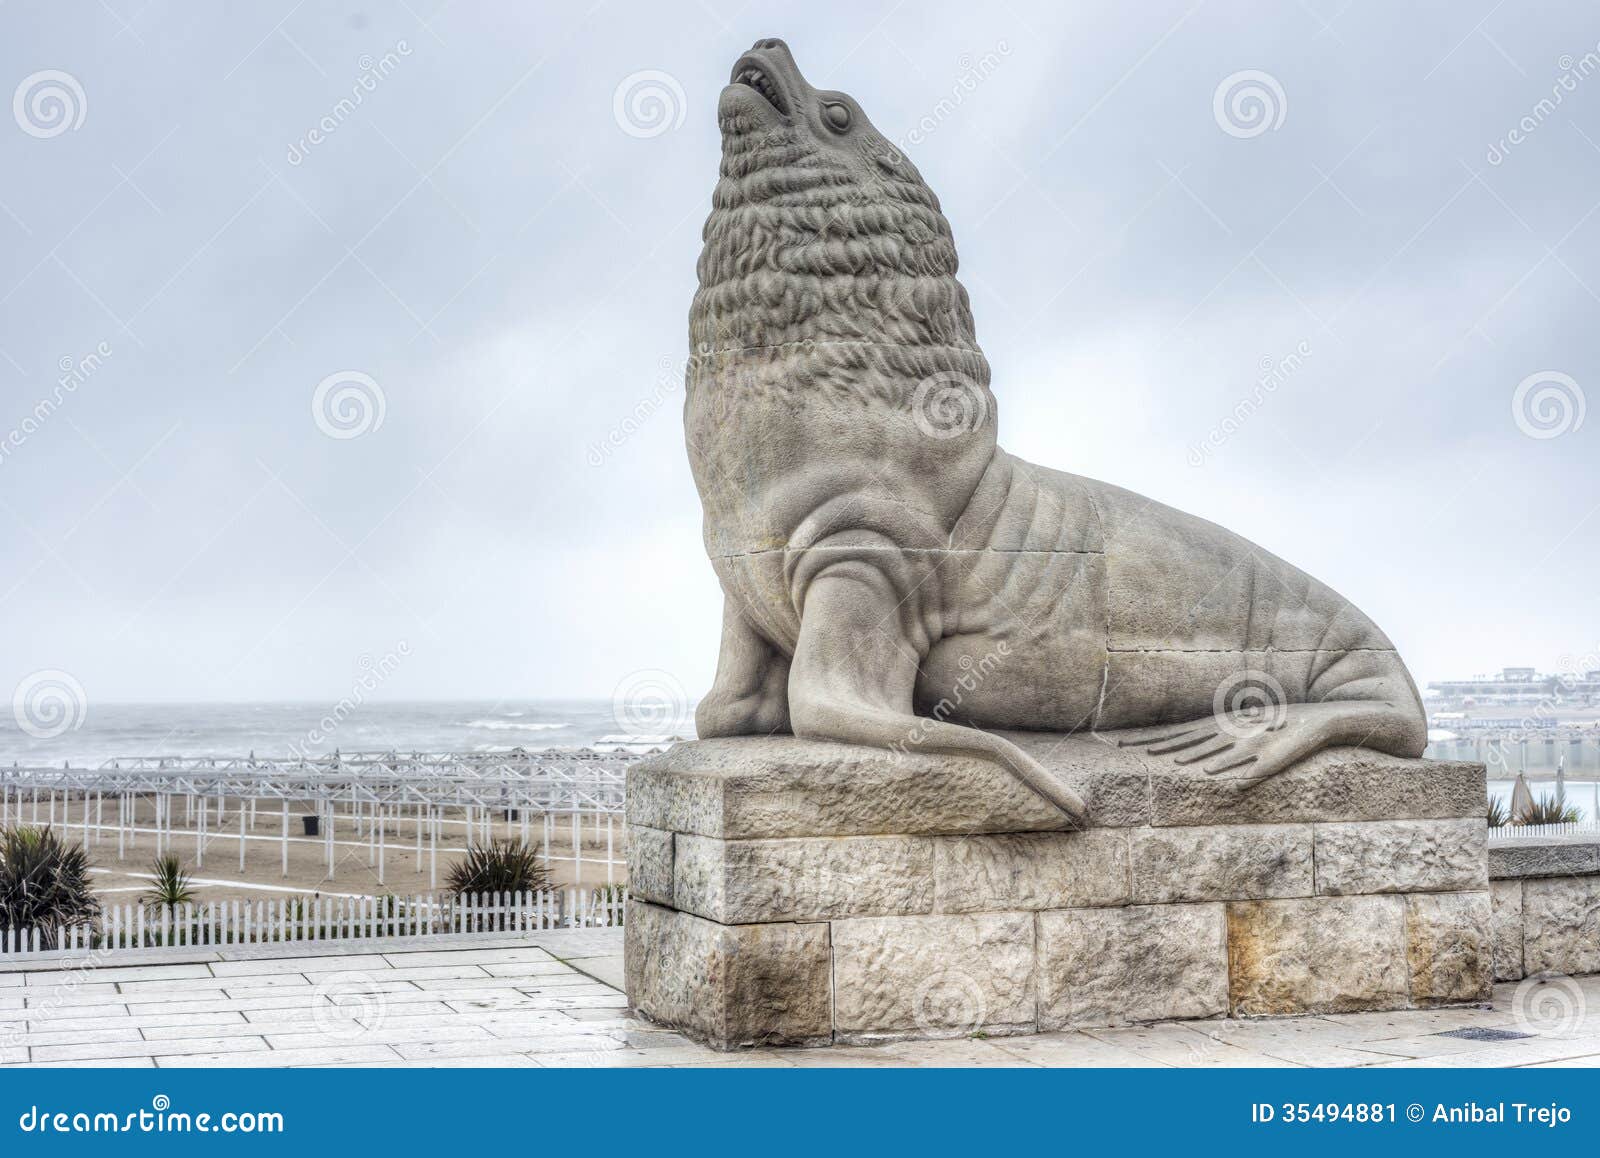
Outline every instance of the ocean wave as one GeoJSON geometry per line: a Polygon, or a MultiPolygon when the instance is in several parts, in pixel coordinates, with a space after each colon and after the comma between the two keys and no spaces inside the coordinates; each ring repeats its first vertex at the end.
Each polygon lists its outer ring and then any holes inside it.
{"type": "Polygon", "coordinates": [[[478,719],[467,722],[466,727],[493,730],[542,731],[565,729],[572,726],[565,722],[553,723],[519,723],[498,719],[478,719]]]}

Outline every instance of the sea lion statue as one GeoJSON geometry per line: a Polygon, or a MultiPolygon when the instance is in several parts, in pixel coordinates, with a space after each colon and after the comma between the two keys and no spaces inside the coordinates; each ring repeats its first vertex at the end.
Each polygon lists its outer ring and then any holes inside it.
{"type": "Polygon", "coordinates": [[[1030,464],[999,449],[989,366],[978,345],[949,224],[921,175],[846,93],[813,90],[782,40],[764,39],[738,59],[718,102],[722,154],[691,313],[684,426],[692,470],[703,503],[705,544],[726,597],[717,674],[695,717],[701,738],[790,732],[804,738],[986,757],[1000,762],[1073,819],[1083,818],[1083,801],[1013,743],[984,729],[1121,731],[1113,741],[1244,781],[1267,777],[1328,746],[1355,745],[1413,758],[1426,746],[1425,716],[1414,684],[1392,644],[1364,614],[1325,585],[1222,527],[1108,484],[1030,464]]]}

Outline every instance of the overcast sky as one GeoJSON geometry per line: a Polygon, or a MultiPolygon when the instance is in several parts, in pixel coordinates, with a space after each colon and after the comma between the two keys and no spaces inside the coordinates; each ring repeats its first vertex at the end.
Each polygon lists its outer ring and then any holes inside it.
{"type": "Polygon", "coordinates": [[[309,699],[346,694],[363,658],[410,649],[379,694],[397,699],[602,695],[638,668],[663,669],[698,696],[714,671],[720,595],[699,538],[699,507],[682,444],[680,372],[699,236],[717,171],[716,97],[736,56],[760,35],[785,37],[812,83],[847,90],[908,151],[943,201],[994,378],[1003,446],[1034,461],[1114,482],[1223,523],[1323,579],[1373,615],[1424,681],[1521,662],[1552,670],[1600,646],[1600,413],[1577,425],[1584,393],[1600,404],[1600,14],[1590,0],[1528,6],[1467,2],[1097,3],[524,4],[194,5],[124,0],[78,5],[13,0],[0,9],[0,88],[14,96],[0,142],[0,693],[42,668],[71,672],[94,700],[309,699]],[[628,101],[628,79],[664,94],[666,109],[628,101]],[[1268,391],[1257,387],[1263,364],[1299,363],[1268,391]]]}

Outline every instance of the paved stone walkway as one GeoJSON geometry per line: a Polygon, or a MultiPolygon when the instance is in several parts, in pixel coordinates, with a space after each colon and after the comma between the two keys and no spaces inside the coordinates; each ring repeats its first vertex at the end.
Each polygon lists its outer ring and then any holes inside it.
{"type": "Polygon", "coordinates": [[[515,942],[385,942],[378,952],[353,952],[348,943],[295,957],[201,953],[183,961],[0,972],[0,1064],[38,1067],[101,1066],[1003,1066],[1600,1066],[1600,975],[1554,981],[1539,991],[1498,986],[1493,1008],[1349,1015],[1251,1022],[1204,1021],[1014,1038],[970,1039],[817,1050],[752,1050],[724,1056],[628,1016],[622,991],[620,929],[540,933],[515,942]],[[1496,1040],[1499,1034],[1459,1036],[1461,1030],[1499,1030],[1530,1035],[1496,1040]]]}

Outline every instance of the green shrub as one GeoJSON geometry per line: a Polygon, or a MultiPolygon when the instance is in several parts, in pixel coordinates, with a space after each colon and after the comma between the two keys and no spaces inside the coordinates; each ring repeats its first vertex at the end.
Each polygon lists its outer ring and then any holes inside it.
{"type": "Polygon", "coordinates": [[[148,904],[159,906],[176,906],[194,901],[195,895],[191,876],[185,869],[181,860],[176,854],[167,853],[159,856],[152,862],[151,869],[154,878],[149,889],[141,898],[148,904]]]}
{"type": "Polygon", "coordinates": [[[449,869],[446,879],[447,891],[454,897],[469,894],[518,893],[524,891],[540,891],[550,887],[550,879],[535,847],[517,839],[506,839],[470,847],[465,855],[449,869]]]}
{"type": "Polygon", "coordinates": [[[56,948],[58,930],[90,923],[100,914],[100,903],[93,891],[89,877],[87,854],[80,843],[66,844],[48,827],[20,827],[0,831],[0,929],[39,929],[42,948],[56,948]]]}
{"type": "Polygon", "coordinates": [[[1489,798],[1487,812],[1487,825],[1491,828],[1500,828],[1506,826],[1509,821],[1509,816],[1506,804],[1498,798],[1489,798]]]}
{"type": "Polygon", "coordinates": [[[1582,818],[1582,811],[1574,805],[1559,801],[1554,793],[1541,794],[1528,809],[1515,818],[1515,823],[1530,825],[1548,825],[1580,822],[1582,818]]]}

